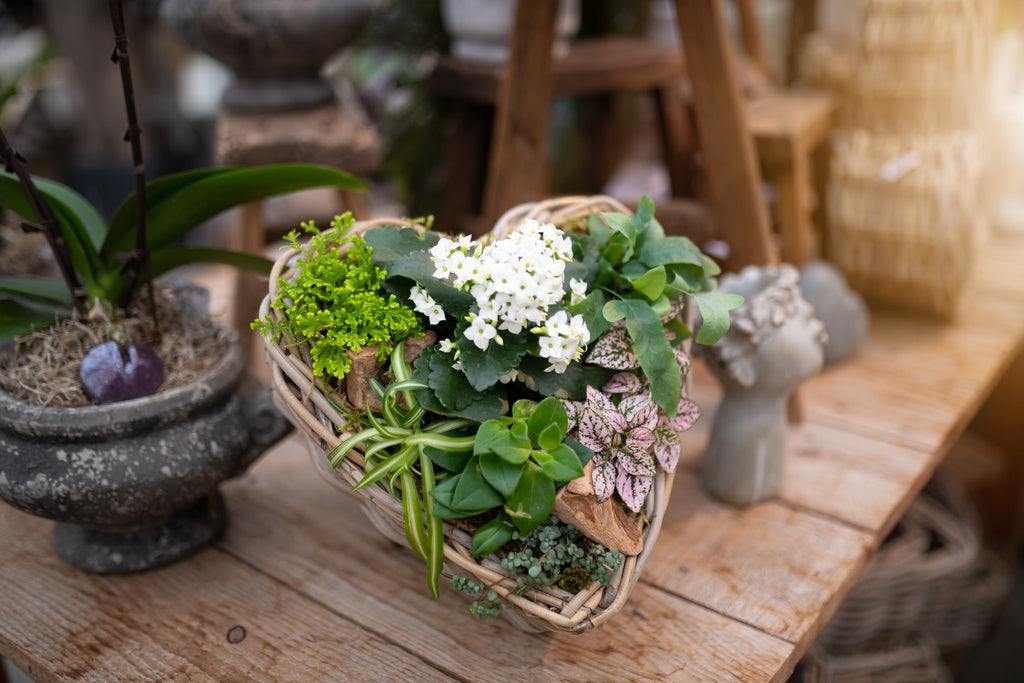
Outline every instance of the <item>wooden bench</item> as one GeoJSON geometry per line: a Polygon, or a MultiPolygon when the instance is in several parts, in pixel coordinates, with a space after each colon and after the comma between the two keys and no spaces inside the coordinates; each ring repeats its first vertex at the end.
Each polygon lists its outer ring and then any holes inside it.
{"type": "Polygon", "coordinates": [[[716,388],[698,371],[693,389],[706,414],[686,439],[686,454],[677,471],[669,511],[657,545],[625,609],[606,626],[581,636],[523,634],[501,619],[479,622],[465,611],[464,597],[444,588],[440,604],[429,598],[421,562],[409,551],[384,540],[368,525],[358,502],[319,479],[302,444],[292,438],[262,459],[247,475],[223,487],[230,520],[223,540],[191,559],[147,574],[117,577],[85,575],[60,562],[49,543],[52,523],[0,506],[0,654],[40,681],[135,680],[249,681],[316,680],[631,680],[784,681],[896,522],[1024,345],[1024,240],[1003,238],[990,242],[964,295],[969,303],[956,323],[948,325],[876,312],[866,344],[858,354],[805,384],[806,420],[789,431],[787,471],[783,499],[739,510],[711,501],[698,486],[700,453],[714,408],[716,388]]]}

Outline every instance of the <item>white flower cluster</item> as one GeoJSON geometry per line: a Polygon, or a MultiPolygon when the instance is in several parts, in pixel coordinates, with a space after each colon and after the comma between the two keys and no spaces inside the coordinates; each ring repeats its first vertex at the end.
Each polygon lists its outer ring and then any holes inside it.
{"type": "MultiPolygon", "coordinates": [[[[472,315],[464,335],[480,349],[486,349],[491,341],[503,345],[500,330],[519,335],[524,329],[540,335],[541,356],[549,360],[548,371],[563,372],[573,360],[578,360],[590,335],[582,316],[569,317],[563,309],[548,317],[548,309],[564,300],[563,282],[566,262],[572,259],[571,240],[553,225],[528,220],[515,232],[503,239],[485,246],[473,243],[465,236],[456,241],[443,238],[429,251],[435,266],[434,277],[444,280],[451,279],[454,286],[470,292],[476,301],[476,312],[472,315]]],[[[414,288],[413,299],[416,309],[429,317],[437,305],[425,292],[414,288]]],[[[586,283],[572,278],[570,282],[570,303],[576,303],[586,296],[586,283]]]]}

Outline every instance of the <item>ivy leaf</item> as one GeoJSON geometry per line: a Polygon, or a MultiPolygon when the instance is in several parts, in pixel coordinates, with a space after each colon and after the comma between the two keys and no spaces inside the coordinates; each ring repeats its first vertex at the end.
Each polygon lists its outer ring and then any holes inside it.
{"type": "Polygon", "coordinates": [[[609,302],[605,307],[605,317],[614,320],[625,319],[627,330],[634,343],[634,352],[646,377],[650,381],[652,398],[669,416],[674,416],[681,394],[682,385],[679,367],[659,316],[643,301],[625,299],[609,302]]]}
{"type": "Polygon", "coordinates": [[[501,493],[488,483],[481,471],[479,456],[473,456],[461,474],[460,479],[454,490],[451,501],[451,505],[454,510],[476,510],[489,509],[501,505],[506,499],[501,493]]]}
{"type": "Polygon", "coordinates": [[[494,519],[479,527],[473,536],[470,552],[471,556],[476,557],[494,552],[512,539],[514,529],[507,515],[503,512],[494,519]]]}
{"type": "Polygon", "coordinates": [[[716,282],[713,278],[707,277],[700,267],[690,264],[673,264],[667,267],[667,276],[666,293],[674,299],[683,294],[697,294],[709,292],[715,288],[716,282]]]}
{"type": "Polygon", "coordinates": [[[583,476],[583,468],[574,449],[567,445],[562,444],[553,449],[547,449],[552,458],[541,466],[542,471],[555,481],[569,481],[583,476]]]}
{"type": "Polygon", "coordinates": [[[480,349],[464,337],[460,337],[459,346],[462,350],[459,359],[465,376],[474,389],[481,391],[494,385],[502,375],[517,367],[521,358],[527,353],[527,335],[517,335],[503,334],[503,345],[499,345],[492,339],[486,350],[480,349]]]}
{"type": "Polygon", "coordinates": [[[506,498],[512,495],[523,471],[522,464],[512,464],[494,453],[484,453],[479,458],[480,470],[485,480],[506,498]]]}
{"type": "Polygon", "coordinates": [[[695,340],[699,344],[715,344],[728,330],[730,323],[729,311],[743,304],[744,298],[738,294],[712,293],[695,297],[702,319],[702,324],[695,340]]]}
{"type": "Polygon", "coordinates": [[[648,196],[644,195],[639,202],[637,210],[633,217],[634,222],[636,226],[638,235],[642,234],[648,229],[649,225],[653,218],[655,206],[652,200],[648,196]]]}
{"type": "Polygon", "coordinates": [[[439,235],[433,232],[426,231],[422,232],[411,227],[399,227],[392,225],[386,225],[373,228],[364,233],[364,239],[373,249],[372,256],[374,263],[386,271],[392,263],[411,253],[420,251],[426,252],[439,242],[439,235]]]}
{"type": "Polygon", "coordinates": [[[630,280],[634,290],[640,293],[650,301],[654,301],[660,297],[664,291],[666,283],[666,271],[664,266],[658,266],[647,271],[639,277],[630,280]]]}
{"type": "Polygon", "coordinates": [[[555,499],[555,482],[534,463],[529,462],[523,471],[519,483],[505,504],[505,510],[511,518],[513,523],[522,534],[528,533],[545,521],[550,513],[555,499]]]}
{"type": "Polygon", "coordinates": [[[681,236],[670,236],[646,241],[641,249],[640,260],[649,267],[666,266],[677,264],[688,264],[700,267],[703,271],[705,264],[705,256],[695,244],[688,238],[681,236]]]}
{"type": "Polygon", "coordinates": [[[586,398],[586,386],[602,386],[615,371],[609,369],[577,363],[570,364],[564,373],[546,372],[548,365],[547,359],[528,355],[521,360],[519,379],[528,389],[541,395],[559,398],[572,401],[581,401],[586,398]]]}

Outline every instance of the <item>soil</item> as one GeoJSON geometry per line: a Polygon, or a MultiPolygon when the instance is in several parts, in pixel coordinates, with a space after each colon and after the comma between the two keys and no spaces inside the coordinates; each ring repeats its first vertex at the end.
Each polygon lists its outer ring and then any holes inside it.
{"type": "Polygon", "coordinates": [[[127,311],[113,312],[95,309],[85,316],[77,316],[17,338],[10,353],[0,359],[0,388],[16,399],[40,406],[55,407],[76,407],[93,405],[82,390],[78,373],[82,358],[93,347],[110,339],[126,344],[140,341],[152,347],[164,364],[164,380],[161,391],[185,385],[199,378],[222,357],[224,332],[208,321],[182,314],[175,306],[170,289],[160,289],[156,294],[160,330],[155,329],[142,295],[127,311]]]}

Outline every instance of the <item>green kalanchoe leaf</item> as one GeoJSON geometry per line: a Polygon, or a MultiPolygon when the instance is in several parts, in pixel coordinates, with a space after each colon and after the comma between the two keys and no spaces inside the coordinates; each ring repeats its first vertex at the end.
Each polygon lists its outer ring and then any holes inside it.
{"type": "Polygon", "coordinates": [[[464,337],[460,342],[461,354],[459,359],[466,377],[475,390],[482,391],[498,383],[499,378],[518,366],[520,361],[527,351],[527,338],[525,334],[515,335],[503,334],[503,342],[502,346],[492,340],[486,349],[481,349],[464,337]]]}

